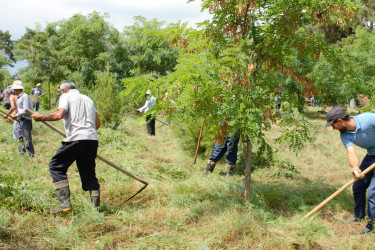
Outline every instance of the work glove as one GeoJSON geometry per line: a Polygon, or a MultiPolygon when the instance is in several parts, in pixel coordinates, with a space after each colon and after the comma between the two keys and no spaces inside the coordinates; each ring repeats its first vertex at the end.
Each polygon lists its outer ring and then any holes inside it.
{"type": "Polygon", "coordinates": [[[359,173],[356,168],[355,167],[353,171],[355,178],[362,179],[365,177],[362,173],[363,172],[359,173]]]}

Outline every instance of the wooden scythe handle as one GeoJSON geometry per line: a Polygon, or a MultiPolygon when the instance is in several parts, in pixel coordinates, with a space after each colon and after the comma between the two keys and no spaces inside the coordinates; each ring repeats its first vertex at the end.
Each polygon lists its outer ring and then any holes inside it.
{"type": "MultiPolygon", "coordinates": [[[[344,185],[334,193],[322,202],[307,214],[303,217],[303,220],[309,217],[316,212],[326,205],[329,202],[337,196],[349,186],[351,185],[358,180],[360,179],[356,178],[353,178],[353,179],[344,185]]],[[[375,166],[375,163],[374,163],[362,172],[363,175],[365,175],[371,171],[374,170],[375,166]]]]}
{"type": "Polygon", "coordinates": [[[195,152],[195,156],[194,160],[193,165],[195,165],[197,157],[200,144],[201,139],[204,126],[206,117],[206,115],[203,120],[200,132],[199,138],[197,144],[196,150],[195,152]]]}
{"type": "MultiPolygon", "coordinates": [[[[0,110],[0,112],[4,114],[4,115],[8,117],[8,119],[10,119],[14,120],[13,117],[12,117],[7,113],[2,110],[0,110]]],[[[17,120],[17,119],[16,118],[16,120],[17,120]]]]}

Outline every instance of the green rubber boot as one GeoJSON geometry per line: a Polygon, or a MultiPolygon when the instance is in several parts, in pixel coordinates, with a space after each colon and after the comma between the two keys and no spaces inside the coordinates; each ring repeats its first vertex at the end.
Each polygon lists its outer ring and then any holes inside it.
{"type": "Polygon", "coordinates": [[[88,191],[90,192],[91,204],[92,202],[93,207],[98,208],[100,205],[100,190],[92,190],[88,191]]]}
{"type": "Polygon", "coordinates": [[[70,211],[72,208],[72,206],[70,202],[70,195],[69,184],[68,180],[64,180],[54,183],[53,183],[59,202],[60,203],[58,207],[52,210],[52,213],[57,213],[70,211]]]}
{"type": "Polygon", "coordinates": [[[227,177],[233,177],[234,173],[234,171],[236,164],[232,164],[228,163],[228,170],[226,176],[227,177]]]}
{"type": "Polygon", "coordinates": [[[213,160],[208,160],[208,162],[206,168],[202,173],[203,174],[208,174],[212,173],[216,165],[216,162],[212,161],[213,160]]]}

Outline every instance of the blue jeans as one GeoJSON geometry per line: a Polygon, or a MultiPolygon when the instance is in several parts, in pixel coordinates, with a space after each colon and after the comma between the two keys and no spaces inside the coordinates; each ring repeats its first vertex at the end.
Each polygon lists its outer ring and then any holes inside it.
{"type": "Polygon", "coordinates": [[[228,152],[228,153],[225,159],[227,163],[232,164],[236,164],[237,160],[238,145],[239,141],[239,137],[235,135],[234,136],[226,138],[226,142],[222,145],[217,144],[219,143],[215,143],[213,152],[212,153],[209,159],[215,162],[217,162],[223,157],[226,152],[228,152]]]}
{"type": "MultiPolygon", "coordinates": [[[[368,188],[368,216],[371,221],[375,216],[375,185],[374,170],[365,175],[366,178],[360,179],[353,184],[353,193],[355,205],[355,217],[362,219],[365,217],[366,199],[366,191],[368,188]]],[[[375,162],[375,156],[366,155],[360,165],[359,168],[363,171],[375,162]]],[[[370,225],[372,230],[372,224],[370,225]]]]}
{"type": "Polygon", "coordinates": [[[38,112],[39,108],[39,104],[41,103],[38,102],[34,104],[35,111],[38,112]]]}

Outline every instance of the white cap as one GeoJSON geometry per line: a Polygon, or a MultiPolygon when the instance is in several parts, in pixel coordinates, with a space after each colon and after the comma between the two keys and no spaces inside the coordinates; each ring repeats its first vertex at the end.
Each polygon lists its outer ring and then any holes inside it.
{"type": "Polygon", "coordinates": [[[22,81],[18,80],[14,81],[12,85],[12,89],[24,89],[23,86],[22,81]]]}
{"type": "Polygon", "coordinates": [[[151,95],[151,90],[147,90],[146,93],[147,95],[151,95]]]}
{"type": "Polygon", "coordinates": [[[41,86],[41,83],[37,83],[36,86],[41,86]]]}

